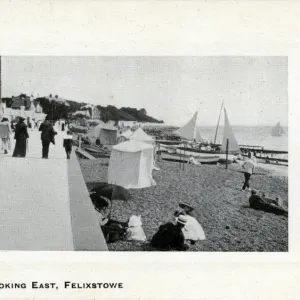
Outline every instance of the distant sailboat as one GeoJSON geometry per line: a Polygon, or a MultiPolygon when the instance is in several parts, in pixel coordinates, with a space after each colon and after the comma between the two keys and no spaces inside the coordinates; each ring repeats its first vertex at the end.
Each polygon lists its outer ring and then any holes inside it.
{"type": "Polygon", "coordinates": [[[282,127],[281,128],[280,122],[278,122],[275,127],[272,128],[271,133],[272,136],[279,137],[283,135],[284,133],[285,135],[285,132],[282,127]]]}

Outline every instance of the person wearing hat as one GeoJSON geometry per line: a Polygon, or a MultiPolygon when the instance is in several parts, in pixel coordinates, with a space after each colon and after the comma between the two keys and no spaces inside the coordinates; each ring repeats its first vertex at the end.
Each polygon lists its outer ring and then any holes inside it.
{"type": "Polygon", "coordinates": [[[192,245],[196,243],[197,241],[201,240],[205,240],[206,238],[204,231],[202,227],[195,217],[191,214],[194,209],[191,205],[185,202],[179,204],[180,209],[176,211],[175,210],[174,217],[175,215],[175,220],[181,216],[185,216],[187,221],[182,231],[184,235],[186,241],[189,241],[192,245]]]}
{"type": "Polygon", "coordinates": [[[4,152],[4,154],[7,154],[10,149],[11,145],[11,136],[12,132],[9,120],[8,119],[4,117],[1,121],[0,124],[0,133],[1,143],[1,147],[4,152]]]}
{"type": "Polygon", "coordinates": [[[48,159],[49,151],[49,149],[50,143],[56,144],[54,138],[57,133],[55,132],[52,124],[47,120],[45,120],[40,126],[39,131],[41,131],[42,149],[42,158],[44,159],[48,159]]]}
{"type": "Polygon", "coordinates": [[[189,204],[185,202],[181,202],[183,203],[179,203],[179,209],[175,211],[174,216],[177,217],[180,215],[188,215],[192,216],[192,212],[194,211],[194,208],[189,204]]]}
{"type": "Polygon", "coordinates": [[[187,219],[185,215],[180,215],[177,219],[175,224],[169,222],[165,224],[160,226],[158,232],[154,234],[151,240],[150,244],[155,248],[159,250],[166,251],[174,250],[181,251],[186,251],[189,247],[185,242],[184,233],[183,235],[182,229],[187,224],[187,219]]]}
{"type": "Polygon", "coordinates": [[[29,137],[26,124],[24,122],[25,119],[22,117],[18,117],[19,120],[15,128],[15,137],[14,137],[16,141],[15,148],[13,153],[13,157],[24,157],[26,156],[27,140],[29,137]]]}

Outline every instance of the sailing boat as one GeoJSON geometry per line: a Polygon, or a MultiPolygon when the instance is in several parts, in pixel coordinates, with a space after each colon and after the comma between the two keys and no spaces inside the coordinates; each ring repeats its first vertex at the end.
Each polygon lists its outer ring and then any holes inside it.
{"type": "Polygon", "coordinates": [[[180,128],[174,133],[176,133],[181,137],[188,140],[195,140],[197,132],[196,125],[196,124],[198,112],[197,110],[189,122],[180,128]]]}
{"type": "Polygon", "coordinates": [[[224,127],[223,140],[220,151],[212,150],[204,150],[182,147],[178,147],[178,148],[177,152],[181,154],[184,153],[187,155],[197,155],[201,153],[214,156],[217,155],[219,156],[219,162],[224,163],[226,160],[227,140],[228,142],[228,163],[232,163],[234,160],[234,154],[239,153],[240,153],[240,150],[232,128],[230,124],[226,109],[224,107],[224,127]]]}
{"type": "Polygon", "coordinates": [[[282,127],[281,128],[280,122],[278,122],[275,127],[272,128],[271,133],[272,136],[279,137],[283,135],[284,133],[285,135],[285,132],[282,127]]]}
{"type": "MultiPolygon", "coordinates": [[[[207,164],[215,164],[219,161],[219,156],[215,155],[211,156],[212,155],[204,156],[198,153],[187,151],[185,150],[194,150],[193,148],[181,147],[177,148],[176,146],[173,147],[169,146],[167,152],[162,152],[162,159],[167,160],[185,162],[190,162],[192,156],[196,163],[207,164]]],[[[189,122],[180,128],[175,132],[181,137],[186,140],[190,140],[198,142],[202,142],[202,138],[199,130],[196,125],[197,118],[198,112],[195,113],[189,122]]]]}

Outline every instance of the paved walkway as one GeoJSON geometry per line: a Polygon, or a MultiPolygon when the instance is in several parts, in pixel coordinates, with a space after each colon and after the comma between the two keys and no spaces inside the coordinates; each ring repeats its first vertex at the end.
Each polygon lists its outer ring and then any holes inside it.
{"type": "MultiPolygon", "coordinates": [[[[55,139],[56,145],[51,144],[49,155],[49,159],[41,159],[42,153],[42,148],[40,138],[40,132],[36,131],[29,131],[30,136],[28,146],[28,153],[26,158],[15,158],[11,157],[11,153],[7,155],[0,154],[0,250],[79,250],[74,243],[74,229],[79,228],[80,224],[76,223],[76,227],[72,228],[72,215],[77,208],[70,204],[70,198],[68,166],[71,162],[65,158],[65,154],[63,146],[63,133],[59,132],[55,139]]],[[[93,219],[92,226],[97,232],[97,239],[102,238],[100,227],[96,227],[95,219],[93,215],[92,207],[88,206],[88,210],[81,213],[90,215],[88,219],[93,219]]],[[[87,246],[87,250],[100,250],[101,246],[98,241],[93,241],[93,247],[87,246]]],[[[83,180],[78,188],[86,189],[83,180]]],[[[80,169],[76,169],[78,177],[82,177],[80,169]]],[[[73,163],[78,164],[77,159],[73,154],[73,163]]],[[[88,195],[86,192],[85,202],[89,203],[88,195]]],[[[85,250],[85,246],[80,244],[80,250],[85,250]]],[[[75,204],[81,201],[75,200],[75,204]]],[[[91,239],[96,236],[92,234],[91,239]]]]}

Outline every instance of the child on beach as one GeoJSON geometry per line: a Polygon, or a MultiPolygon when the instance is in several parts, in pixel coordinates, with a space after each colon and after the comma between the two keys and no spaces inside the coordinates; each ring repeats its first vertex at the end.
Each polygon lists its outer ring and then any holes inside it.
{"type": "Polygon", "coordinates": [[[65,137],[63,141],[63,147],[65,148],[66,156],[67,154],[67,159],[70,159],[70,155],[72,151],[73,138],[72,133],[73,132],[67,131],[67,135],[65,137]]]}

